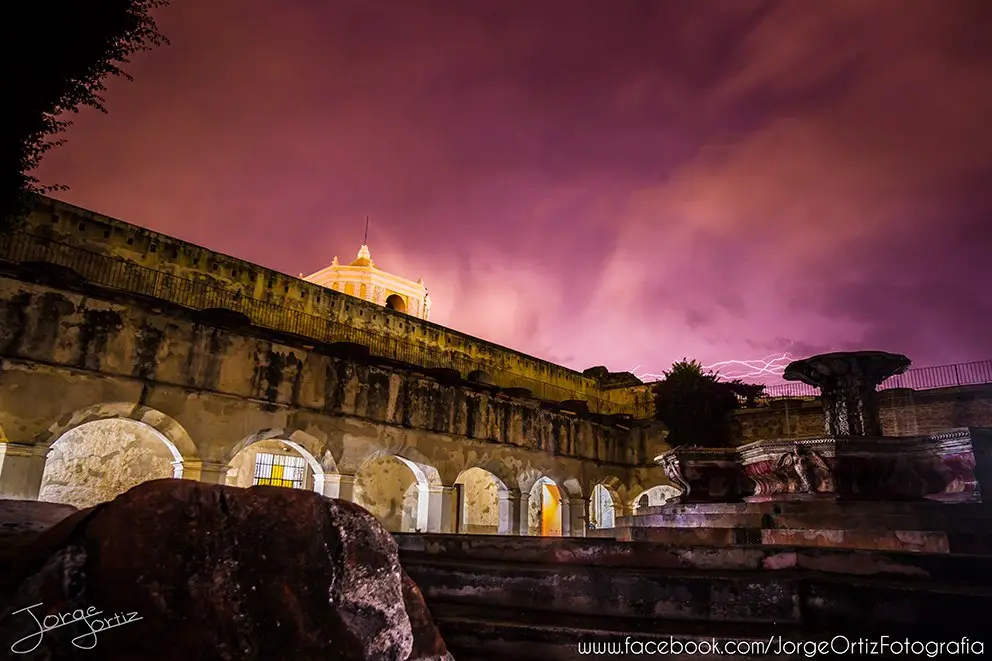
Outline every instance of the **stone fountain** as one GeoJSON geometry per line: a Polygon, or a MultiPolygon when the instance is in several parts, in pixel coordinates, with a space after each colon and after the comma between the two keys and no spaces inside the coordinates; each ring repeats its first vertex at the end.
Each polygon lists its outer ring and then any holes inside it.
{"type": "Polygon", "coordinates": [[[961,432],[918,437],[884,437],[880,423],[877,387],[891,376],[905,372],[911,363],[907,356],[875,351],[824,354],[791,363],[784,372],[785,379],[806,383],[820,389],[826,436],[814,438],[783,440],[763,440],[741,446],[738,451],[744,471],[754,484],[754,493],[746,499],[752,502],[821,499],[836,499],[856,501],[918,501],[977,502],[982,499],[974,471],[976,463],[969,433],[961,432]]]}
{"type": "Polygon", "coordinates": [[[992,512],[982,501],[982,482],[992,494],[988,430],[956,429],[925,436],[885,437],[880,419],[877,389],[887,378],[904,372],[912,364],[906,356],[876,351],[827,353],[791,363],[785,370],[785,379],[806,383],[820,389],[824,415],[824,436],[796,439],[764,439],[734,449],[676,448],[656,458],[671,481],[683,490],[681,499],[617,521],[617,538],[708,544],[763,544],[944,552],[951,551],[992,551],[992,512]],[[728,476],[743,475],[744,488],[713,491],[710,485],[728,483],[728,476]]]}
{"type": "Polygon", "coordinates": [[[876,351],[861,351],[824,354],[793,362],[787,366],[783,376],[786,380],[802,382],[820,389],[824,412],[826,433],[831,436],[850,437],[882,437],[882,428],[878,413],[877,387],[891,376],[904,373],[912,363],[906,356],[876,351]]]}

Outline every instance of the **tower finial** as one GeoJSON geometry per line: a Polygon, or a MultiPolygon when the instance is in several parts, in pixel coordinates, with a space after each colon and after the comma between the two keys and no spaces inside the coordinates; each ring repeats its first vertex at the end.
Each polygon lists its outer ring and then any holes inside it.
{"type": "Polygon", "coordinates": [[[367,214],[366,220],[365,233],[363,243],[363,245],[367,245],[368,232],[369,226],[369,217],[367,214]]]}

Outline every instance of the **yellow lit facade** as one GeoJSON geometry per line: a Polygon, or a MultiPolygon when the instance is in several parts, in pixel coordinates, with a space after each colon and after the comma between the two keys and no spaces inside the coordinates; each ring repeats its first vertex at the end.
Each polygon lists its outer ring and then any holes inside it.
{"type": "Polygon", "coordinates": [[[386,307],[405,313],[417,318],[427,320],[430,312],[430,299],[422,278],[414,282],[378,269],[372,259],[367,245],[362,245],[356,259],[348,265],[341,265],[335,256],[330,266],[303,278],[309,282],[386,307]]]}

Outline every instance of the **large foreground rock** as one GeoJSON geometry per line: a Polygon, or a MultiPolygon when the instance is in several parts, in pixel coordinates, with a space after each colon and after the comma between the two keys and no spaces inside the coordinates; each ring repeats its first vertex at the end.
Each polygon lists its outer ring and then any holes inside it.
{"type": "Polygon", "coordinates": [[[0,499],[0,563],[4,562],[3,555],[31,540],[37,534],[49,528],[79,510],[70,505],[33,501],[5,499],[0,499]]]}
{"type": "Polygon", "coordinates": [[[417,587],[400,568],[395,541],[368,512],[348,502],[327,499],[311,492],[274,487],[244,489],[179,480],[160,480],[140,485],[111,502],[74,513],[24,547],[4,566],[0,587],[0,654],[31,651],[14,657],[27,660],[97,659],[111,661],[216,659],[233,661],[328,660],[422,661],[450,659],[417,587]],[[59,617],[68,624],[49,630],[59,617]]]}

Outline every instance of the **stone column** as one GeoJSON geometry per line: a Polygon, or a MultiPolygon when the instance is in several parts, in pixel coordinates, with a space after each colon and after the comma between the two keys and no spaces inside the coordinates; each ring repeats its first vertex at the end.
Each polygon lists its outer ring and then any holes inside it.
{"type": "Polygon", "coordinates": [[[24,445],[7,442],[0,442],[0,499],[12,499],[37,500],[40,490],[44,471],[47,448],[31,445],[24,445]]]}
{"type": "Polygon", "coordinates": [[[520,494],[511,492],[499,493],[499,519],[498,535],[528,535],[528,514],[529,494],[520,494]]]}
{"type": "Polygon", "coordinates": [[[217,484],[222,485],[226,484],[227,474],[231,468],[229,464],[221,462],[202,460],[184,460],[183,466],[182,478],[194,480],[209,484],[217,484]]]}
{"type": "Polygon", "coordinates": [[[589,501],[583,498],[570,498],[568,501],[568,516],[569,536],[584,537],[587,535],[588,516],[588,509],[589,501]]]}
{"type": "Polygon", "coordinates": [[[436,485],[430,485],[420,493],[426,493],[428,499],[427,532],[434,533],[455,533],[454,527],[457,520],[456,510],[457,504],[457,496],[455,487],[436,485]]]}
{"type": "Polygon", "coordinates": [[[329,498],[344,500],[350,502],[354,502],[354,496],[356,476],[344,474],[330,474],[314,475],[314,490],[329,498]]]}

